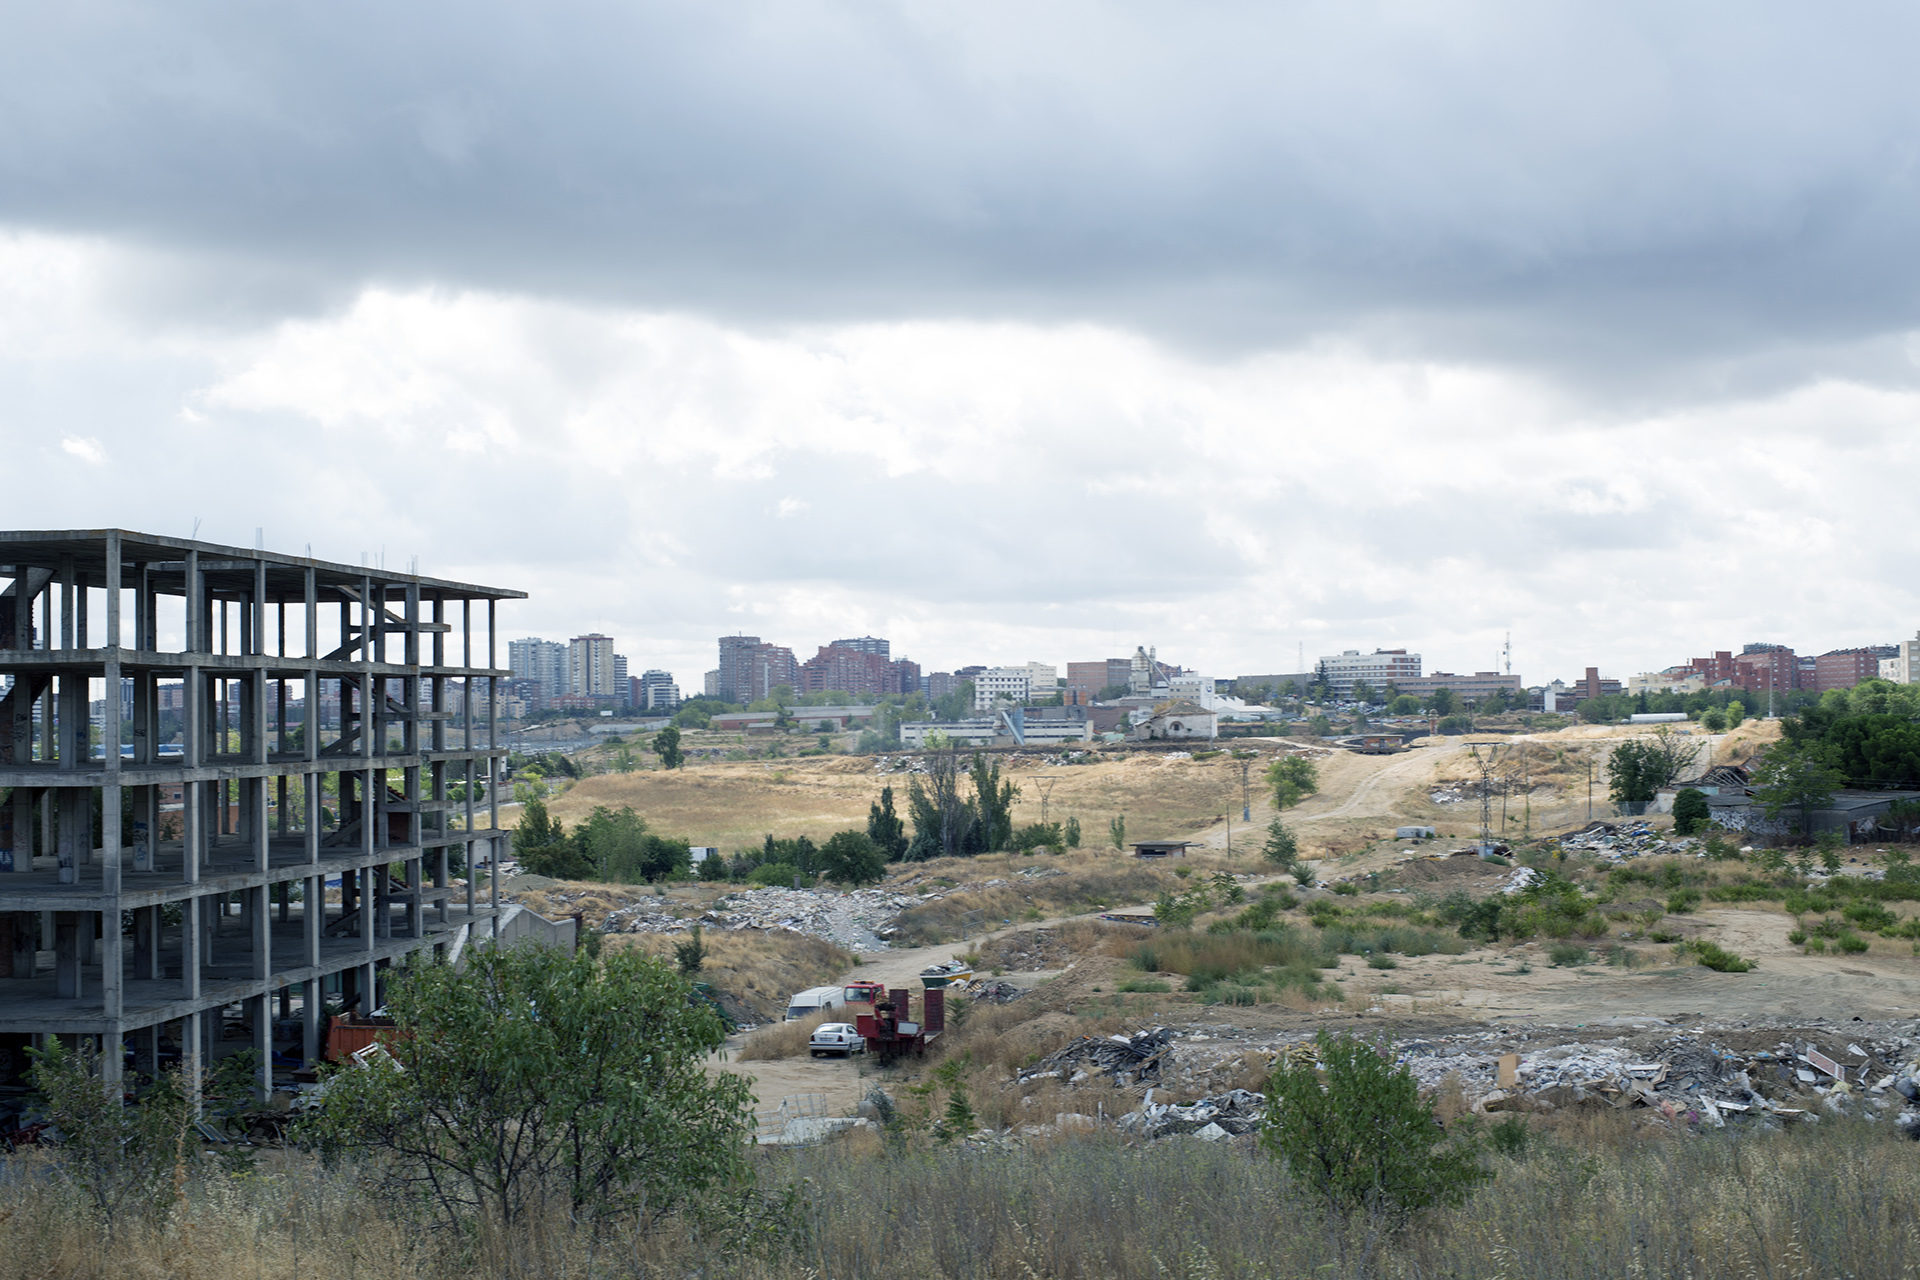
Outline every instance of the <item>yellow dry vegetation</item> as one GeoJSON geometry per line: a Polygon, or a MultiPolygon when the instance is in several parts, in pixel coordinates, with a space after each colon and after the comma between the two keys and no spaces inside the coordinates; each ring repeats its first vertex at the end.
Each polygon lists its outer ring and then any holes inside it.
{"type": "MultiPolygon", "coordinates": [[[[743,930],[702,934],[708,954],[696,978],[743,1004],[765,1021],[782,1016],[791,993],[835,981],[856,963],[856,956],[826,941],[786,931],[743,930]]],[[[606,934],[602,944],[611,949],[635,949],[672,959],[674,944],[687,941],[688,934],[606,934]]]]}
{"type": "MultiPolygon", "coordinates": [[[[570,826],[586,818],[596,806],[633,808],[657,832],[730,851],[758,845],[768,833],[784,839],[804,835],[819,841],[840,830],[865,827],[870,807],[890,785],[898,812],[905,813],[909,774],[877,774],[871,757],[832,756],[768,761],[695,762],[675,771],[655,770],[588,777],[548,803],[551,812],[570,826]]],[[[1039,758],[1002,758],[1003,776],[1020,788],[1013,815],[1020,825],[1041,820],[1043,790],[1051,786],[1046,815],[1052,822],[1078,816],[1085,845],[1107,845],[1110,819],[1124,815],[1129,839],[1190,837],[1240,810],[1241,766],[1224,754],[1203,760],[1171,759],[1160,753],[1114,754],[1087,765],[1045,765],[1039,758]]],[[[1251,770],[1257,802],[1264,757],[1251,770]]]]}

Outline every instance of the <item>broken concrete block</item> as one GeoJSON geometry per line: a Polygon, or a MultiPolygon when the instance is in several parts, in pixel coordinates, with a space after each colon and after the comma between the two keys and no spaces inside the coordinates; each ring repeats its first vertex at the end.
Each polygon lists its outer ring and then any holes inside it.
{"type": "Polygon", "coordinates": [[[1503,1090],[1510,1090],[1516,1087],[1519,1056],[1511,1053],[1501,1057],[1498,1062],[1497,1071],[1497,1086],[1503,1090]]]}

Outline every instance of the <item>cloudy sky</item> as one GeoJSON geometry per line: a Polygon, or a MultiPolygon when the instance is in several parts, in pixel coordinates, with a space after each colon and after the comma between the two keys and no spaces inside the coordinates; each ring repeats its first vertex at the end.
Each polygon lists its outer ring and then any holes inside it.
{"type": "Polygon", "coordinates": [[[506,624],[516,634],[612,633],[632,659],[697,685],[719,632],[750,630],[796,648],[872,631],[927,666],[1118,656],[1140,643],[1215,674],[1292,669],[1297,654],[1408,644],[1439,669],[1488,668],[1511,630],[1517,671],[1538,682],[1596,663],[1619,675],[1764,638],[1816,651],[1914,634],[1920,407],[1920,11],[1907,4],[1323,4],[701,3],[9,4],[0,55],[0,420],[9,528],[119,526],[316,552],[529,590],[506,624]]]}

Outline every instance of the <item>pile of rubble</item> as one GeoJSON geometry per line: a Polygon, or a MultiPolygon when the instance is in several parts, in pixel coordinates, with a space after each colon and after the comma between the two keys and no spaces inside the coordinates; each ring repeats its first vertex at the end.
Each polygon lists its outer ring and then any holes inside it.
{"type": "Polygon", "coordinates": [[[1429,798],[1430,802],[1436,805],[1447,805],[1460,803],[1466,798],[1463,793],[1452,789],[1437,789],[1430,792],[1429,798]]]}
{"type": "Polygon", "coordinates": [[[1027,992],[1009,981],[990,979],[977,979],[964,985],[964,994],[970,999],[993,1004],[1006,1004],[1018,999],[1027,992]]]}
{"type": "Polygon", "coordinates": [[[883,889],[860,889],[844,891],[765,888],[729,894],[701,918],[707,926],[728,931],[744,929],[782,929],[819,938],[856,951],[886,950],[886,939],[895,931],[893,920],[903,910],[939,895],[910,896],[883,889]]]}
{"type": "Polygon", "coordinates": [[[1084,1037],[1071,1043],[1019,1074],[1020,1081],[1025,1082],[1050,1077],[1072,1083],[1086,1082],[1096,1074],[1108,1076],[1124,1084],[1140,1084],[1158,1080],[1162,1062],[1171,1054],[1174,1033],[1170,1028],[1161,1027],[1128,1036],[1084,1037]]]}
{"type": "Polygon", "coordinates": [[[1920,1137],[1920,1040],[1896,1035],[1850,1039],[1832,1056],[1810,1037],[1782,1041],[1767,1049],[1732,1050],[1714,1038],[1683,1034],[1652,1042],[1574,1042],[1503,1054],[1423,1040],[1401,1044],[1401,1059],[1425,1089],[1457,1083],[1475,1111],[1544,1110],[1587,1104],[1652,1108],[1669,1120],[1708,1127],[1739,1121],[1775,1124],[1827,1112],[1857,1114],[1873,1120],[1890,1114],[1903,1128],[1920,1137]]]}
{"type": "Polygon", "coordinates": [[[611,910],[600,928],[607,933],[681,933],[696,923],[711,931],[782,930],[815,937],[858,952],[885,950],[899,912],[939,894],[912,896],[879,889],[852,890],[759,888],[729,894],[695,920],[672,915],[655,902],[643,901],[611,910]]]}
{"type": "Polygon", "coordinates": [[[1241,1089],[1203,1098],[1188,1105],[1156,1104],[1153,1100],[1154,1089],[1148,1089],[1140,1110],[1126,1114],[1116,1123],[1121,1132],[1152,1139],[1187,1134],[1212,1141],[1254,1132],[1262,1125],[1266,1115],[1266,1098],[1261,1094],[1241,1089]]]}
{"type": "Polygon", "coordinates": [[[1577,831],[1561,835],[1557,841],[1564,851],[1592,853],[1607,861],[1616,863],[1632,858],[1657,855],[1688,854],[1698,852],[1691,838],[1671,838],[1661,835],[1645,823],[1619,824],[1596,821],[1577,831]]]}
{"type": "Polygon", "coordinates": [[[602,933],[675,933],[689,930],[692,921],[664,910],[658,903],[643,900],[627,906],[612,909],[600,927],[602,933]]]}

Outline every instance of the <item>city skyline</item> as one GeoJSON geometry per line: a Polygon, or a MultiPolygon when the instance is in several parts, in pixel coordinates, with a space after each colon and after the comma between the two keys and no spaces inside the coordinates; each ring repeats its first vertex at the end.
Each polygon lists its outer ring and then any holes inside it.
{"type": "Polygon", "coordinates": [[[1907,243],[1920,203],[1905,156],[1920,113],[1904,64],[1920,15],[1891,8],[1855,28],[1783,6],[1595,11],[1590,5],[1258,7],[907,12],[815,2],[765,10],[758,25],[667,7],[547,6],[535,41],[503,9],[429,2],[399,11],[122,12],[110,23],[58,5],[18,14],[0,58],[13,105],[0,154],[0,438],[38,478],[9,507],[14,528],[118,527],[276,547],[530,589],[502,625],[516,635],[607,633],[639,664],[697,673],[712,635],[886,635],[926,668],[1126,653],[1143,637],[1207,671],[1286,669],[1291,654],[1408,645],[1445,670],[1491,668],[1507,632],[1527,679],[1573,678],[1594,660],[1652,669],[1700,646],[1776,638],[1807,653],[1902,639],[1920,618],[1904,482],[1920,465],[1920,267],[1907,243]],[[245,487],[193,460],[223,449],[275,483],[245,487]]]}

